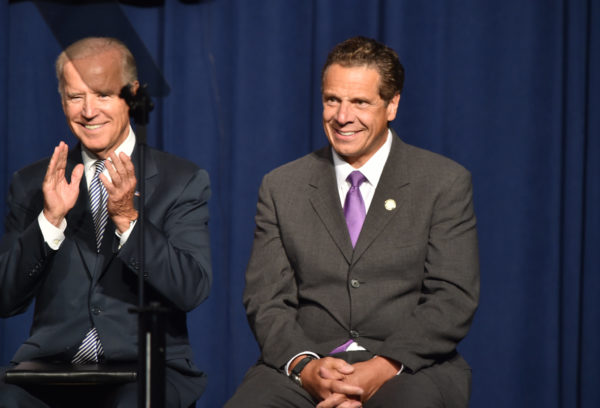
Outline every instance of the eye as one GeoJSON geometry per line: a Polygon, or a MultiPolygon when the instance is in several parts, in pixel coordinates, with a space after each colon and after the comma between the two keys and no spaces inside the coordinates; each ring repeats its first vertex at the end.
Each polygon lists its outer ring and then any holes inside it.
{"type": "Polygon", "coordinates": [[[339,102],[338,98],[337,98],[333,96],[328,96],[324,97],[324,102],[328,105],[334,105],[338,103],[339,102]]]}

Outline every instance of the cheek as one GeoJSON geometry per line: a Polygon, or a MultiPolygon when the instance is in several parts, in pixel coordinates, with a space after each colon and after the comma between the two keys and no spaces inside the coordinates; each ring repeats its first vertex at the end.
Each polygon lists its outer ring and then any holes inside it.
{"type": "Polygon", "coordinates": [[[71,119],[78,115],[79,109],[75,106],[71,104],[64,104],[63,107],[63,111],[67,119],[71,119]]]}

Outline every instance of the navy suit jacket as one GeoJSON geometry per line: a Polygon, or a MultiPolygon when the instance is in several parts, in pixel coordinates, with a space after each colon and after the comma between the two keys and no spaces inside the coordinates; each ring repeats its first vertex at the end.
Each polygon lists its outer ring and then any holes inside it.
{"type": "MultiPolygon", "coordinates": [[[[109,219],[100,254],[96,250],[95,237],[86,180],[82,178],[78,200],[74,207],[66,216],[67,224],[64,241],[58,250],[52,250],[44,241],[37,219],[43,207],[42,182],[50,159],[45,159],[16,172],[13,177],[8,198],[9,212],[5,225],[5,233],[0,244],[0,317],[8,317],[25,311],[35,298],[34,317],[29,337],[18,350],[13,358],[14,362],[42,358],[54,358],[73,354],[92,325],[97,328],[107,361],[137,361],[137,315],[128,311],[138,304],[138,274],[140,260],[137,252],[139,224],[135,226],[127,242],[119,250],[114,223],[109,219]]],[[[209,175],[195,164],[149,147],[146,154],[145,245],[147,255],[144,274],[147,301],[158,301],[170,311],[167,321],[166,338],[167,344],[166,355],[167,365],[190,377],[198,378],[204,376],[193,364],[186,323],[186,313],[196,307],[207,297],[211,283],[211,275],[207,201],[210,195],[209,175]]],[[[80,145],[69,151],[66,173],[68,179],[75,165],[82,162],[80,145]]],[[[132,157],[135,164],[138,150],[137,146],[132,157]]]]}

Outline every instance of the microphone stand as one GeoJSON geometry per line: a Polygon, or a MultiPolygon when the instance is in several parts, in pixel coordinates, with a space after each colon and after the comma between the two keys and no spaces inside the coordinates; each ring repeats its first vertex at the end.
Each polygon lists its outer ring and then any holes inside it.
{"type": "Polygon", "coordinates": [[[165,387],[166,381],[165,364],[166,337],[165,332],[165,317],[167,310],[156,301],[145,305],[144,288],[146,275],[145,268],[145,186],[146,142],[146,125],[149,121],[149,113],[154,107],[152,102],[146,91],[146,85],[140,86],[135,94],[131,90],[131,85],[126,85],[122,90],[120,96],[126,101],[130,108],[130,115],[136,124],[136,135],[138,151],[138,160],[137,164],[139,180],[138,219],[135,227],[138,231],[138,307],[130,310],[138,315],[138,408],[164,408],[166,402],[165,387]]]}

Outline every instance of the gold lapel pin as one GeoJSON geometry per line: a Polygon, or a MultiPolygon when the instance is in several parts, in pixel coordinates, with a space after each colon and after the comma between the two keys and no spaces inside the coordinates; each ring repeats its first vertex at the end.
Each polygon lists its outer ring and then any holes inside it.
{"type": "Polygon", "coordinates": [[[391,211],[395,209],[396,207],[396,203],[394,199],[387,199],[385,202],[385,206],[386,210],[391,211]]]}

